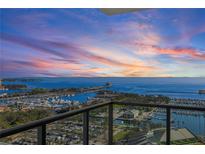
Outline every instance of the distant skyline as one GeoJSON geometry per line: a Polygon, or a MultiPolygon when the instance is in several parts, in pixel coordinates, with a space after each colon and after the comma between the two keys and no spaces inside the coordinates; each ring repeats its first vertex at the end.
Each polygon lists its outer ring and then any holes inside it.
{"type": "Polygon", "coordinates": [[[9,77],[71,77],[76,76],[81,77],[205,77],[205,9],[150,9],[139,12],[135,12],[118,15],[108,16],[104,14],[98,9],[0,9],[1,18],[0,23],[1,27],[0,32],[0,51],[0,78],[9,77]]]}

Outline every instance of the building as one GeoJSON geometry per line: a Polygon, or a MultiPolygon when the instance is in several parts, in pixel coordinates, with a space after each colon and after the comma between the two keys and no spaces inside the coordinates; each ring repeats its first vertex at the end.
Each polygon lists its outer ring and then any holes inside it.
{"type": "Polygon", "coordinates": [[[134,119],[139,115],[139,111],[137,110],[127,110],[129,111],[125,111],[122,116],[122,118],[127,119],[134,119]]]}
{"type": "Polygon", "coordinates": [[[0,93],[0,98],[3,97],[7,96],[7,93],[2,93],[1,95],[0,93]]]}
{"type": "Polygon", "coordinates": [[[5,106],[0,106],[0,112],[3,112],[11,110],[8,108],[10,107],[5,106]]]}

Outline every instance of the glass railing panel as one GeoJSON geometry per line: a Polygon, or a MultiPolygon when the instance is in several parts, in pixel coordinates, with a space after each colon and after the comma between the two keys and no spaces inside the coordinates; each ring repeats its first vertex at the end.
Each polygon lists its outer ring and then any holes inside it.
{"type": "Polygon", "coordinates": [[[171,144],[178,145],[185,145],[189,144],[192,145],[205,144],[205,112],[195,111],[185,110],[174,109],[171,113],[171,144]]]}
{"type": "Polygon", "coordinates": [[[143,144],[164,144],[164,142],[161,142],[161,138],[166,131],[165,127],[166,125],[166,114],[165,110],[149,107],[128,106],[120,105],[114,105],[114,115],[113,138],[114,144],[126,144],[130,145],[143,144]]]}
{"type": "Polygon", "coordinates": [[[80,114],[54,122],[47,125],[47,131],[46,140],[46,144],[51,145],[70,145],[83,144],[83,127],[82,114],[80,114]]]}
{"type": "Polygon", "coordinates": [[[37,130],[35,127],[34,129],[28,130],[23,132],[8,136],[9,137],[1,138],[0,141],[0,145],[8,145],[6,144],[11,145],[36,145],[37,143],[37,130]]]}
{"type": "Polygon", "coordinates": [[[105,106],[90,111],[89,114],[89,144],[101,145],[105,144],[104,145],[108,143],[108,108],[109,107],[105,106]]]}
{"type": "MultiPolygon", "coordinates": [[[[46,110],[38,108],[34,109],[29,109],[25,107],[21,107],[14,105],[13,106],[5,107],[4,105],[4,110],[0,112],[0,130],[12,128],[16,126],[22,125],[28,123],[32,121],[41,119],[49,116],[53,114],[52,113],[50,110],[46,110]]],[[[10,136],[9,137],[0,139],[1,144],[24,144],[36,144],[36,129],[32,129],[30,130],[10,136]]]]}

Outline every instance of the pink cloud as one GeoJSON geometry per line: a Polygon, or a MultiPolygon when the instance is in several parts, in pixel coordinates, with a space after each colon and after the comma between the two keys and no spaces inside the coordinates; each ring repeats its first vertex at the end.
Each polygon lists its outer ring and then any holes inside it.
{"type": "Polygon", "coordinates": [[[203,60],[205,60],[205,53],[194,48],[163,48],[156,45],[152,45],[140,43],[137,43],[135,44],[137,48],[141,48],[145,50],[149,53],[150,52],[158,54],[163,54],[173,56],[186,56],[190,57],[194,59],[203,60]]]}

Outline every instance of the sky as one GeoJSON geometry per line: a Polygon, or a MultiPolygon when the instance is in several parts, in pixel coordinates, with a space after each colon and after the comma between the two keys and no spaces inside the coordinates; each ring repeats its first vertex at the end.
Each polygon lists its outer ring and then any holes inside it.
{"type": "Polygon", "coordinates": [[[103,13],[98,9],[0,9],[0,69],[0,78],[11,77],[93,77],[205,77],[205,9],[149,9],[138,12],[134,12],[117,15],[109,16],[103,13]]]}

